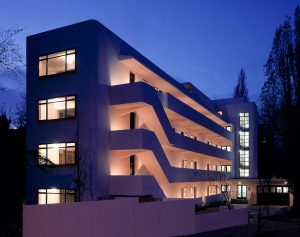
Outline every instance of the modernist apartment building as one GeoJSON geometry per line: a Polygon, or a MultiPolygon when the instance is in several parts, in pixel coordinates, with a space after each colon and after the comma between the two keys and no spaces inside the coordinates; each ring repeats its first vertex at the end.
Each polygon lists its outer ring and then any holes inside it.
{"type": "Polygon", "coordinates": [[[247,200],[251,203],[256,203],[257,167],[257,109],[255,103],[242,99],[211,100],[190,83],[180,83],[166,73],[97,21],[91,20],[27,37],[27,90],[28,150],[35,151],[39,154],[33,158],[27,174],[27,204],[43,204],[73,202],[77,200],[97,200],[114,196],[151,196],[155,198],[200,198],[205,203],[208,197],[228,192],[231,199],[247,200]]]}

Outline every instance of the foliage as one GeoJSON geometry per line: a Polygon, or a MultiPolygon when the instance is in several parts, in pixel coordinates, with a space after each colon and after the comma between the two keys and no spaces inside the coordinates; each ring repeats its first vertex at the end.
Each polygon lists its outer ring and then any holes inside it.
{"type": "MultiPolygon", "coordinates": [[[[24,60],[21,51],[20,47],[18,45],[15,40],[16,34],[17,36],[23,30],[19,28],[10,28],[6,29],[0,28],[0,73],[3,75],[13,76],[17,77],[20,72],[24,64],[24,60]]],[[[0,91],[5,89],[0,83],[0,91]]]]}
{"type": "Polygon", "coordinates": [[[244,69],[242,67],[238,75],[238,82],[234,89],[234,91],[233,98],[237,98],[244,97],[248,99],[248,90],[246,82],[246,74],[244,69]]]}
{"type": "MultiPolygon", "coordinates": [[[[300,154],[298,147],[297,141],[300,130],[300,97],[299,93],[300,79],[300,8],[296,7],[294,27],[292,27],[291,18],[287,17],[283,24],[278,27],[275,34],[271,50],[267,61],[264,67],[267,79],[262,88],[260,97],[261,103],[261,121],[268,129],[273,138],[271,149],[276,150],[276,154],[281,155],[281,157],[278,156],[277,159],[284,159],[280,167],[280,174],[288,178],[294,194],[294,204],[293,209],[300,214],[300,174],[298,166],[298,158],[300,154]]],[[[268,143],[272,142],[269,139],[268,143]]]]}

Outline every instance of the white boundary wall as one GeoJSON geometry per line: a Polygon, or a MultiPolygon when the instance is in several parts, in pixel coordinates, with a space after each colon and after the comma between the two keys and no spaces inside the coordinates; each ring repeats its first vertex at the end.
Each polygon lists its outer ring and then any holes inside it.
{"type": "Polygon", "coordinates": [[[248,224],[248,209],[242,209],[195,215],[194,199],[182,200],[174,200],[158,202],[138,203],[136,199],[120,199],[118,200],[112,200],[63,204],[37,205],[29,205],[23,207],[23,237],[67,237],[65,236],[80,237],[84,236],[91,237],[96,237],[103,236],[108,237],[113,236],[132,237],[149,236],[153,237],[157,236],[166,236],[187,235],[237,225],[248,224]]]}

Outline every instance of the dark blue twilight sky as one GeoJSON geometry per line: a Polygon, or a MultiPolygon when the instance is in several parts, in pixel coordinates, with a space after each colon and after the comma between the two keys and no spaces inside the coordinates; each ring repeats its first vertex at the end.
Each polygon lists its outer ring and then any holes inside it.
{"type": "MultiPolygon", "coordinates": [[[[0,0],[0,27],[4,28],[13,27],[21,27],[25,29],[17,39],[25,54],[25,36],[89,19],[96,19],[107,27],[180,82],[190,81],[212,99],[230,97],[237,80],[237,74],[241,67],[245,67],[250,95],[250,99],[257,101],[261,87],[265,79],[263,70],[272,42],[276,27],[284,21],[286,15],[292,15],[296,6],[300,4],[300,0],[106,0],[53,0],[49,1],[33,0],[0,0]]],[[[19,92],[25,89],[24,75],[18,81],[6,80],[7,92],[0,94],[0,106],[5,102],[7,107],[13,107],[20,101],[19,92]]]]}

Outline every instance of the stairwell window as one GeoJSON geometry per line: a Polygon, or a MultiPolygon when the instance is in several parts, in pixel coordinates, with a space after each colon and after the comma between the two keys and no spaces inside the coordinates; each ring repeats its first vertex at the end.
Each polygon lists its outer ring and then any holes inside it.
{"type": "Polygon", "coordinates": [[[39,100],[39,120],[49,120],[62,119],[75,117],[76,101],[76,100],[75,96],[64,96],[66,97],[61,97],[53,98],[49,99],[39,100]]]}
{"type": "Polygon", "coordinates": [[[240,127],[244,129],[248,129],[249,127],[249,113],[244,112],[239,114],[240,120],[240,127]]]}
{"type": "Polygon", "coordinates": [[[50,189],[38,189],[38,204],[47,204],[66,203],[70,203],[75,202],[76,193],[74,189],[59,189],[54,188],[50,189]]]}
{"type": "Polygon", "coordinates": [[[74,142],[70,142],[72,143],[60,143],[44,144],[40,144],[38,147],[39,157],[38,161],[39,165],[71,165],[75,164],[76,147],[76,143],[74,142]]]}
{"type": "Polygon", "coordinates": [[[39,57],[39,77],[47,76],[73,71],[76,69],[76,49],[69,49],[71,50],[67,50],[56,52],[51,54],[43,55],[39,57]]]}

